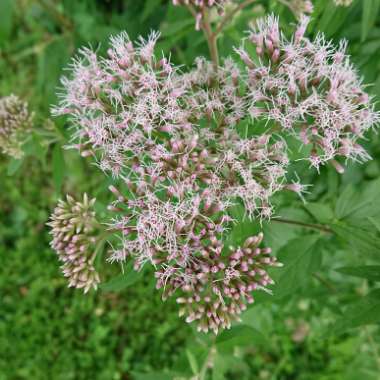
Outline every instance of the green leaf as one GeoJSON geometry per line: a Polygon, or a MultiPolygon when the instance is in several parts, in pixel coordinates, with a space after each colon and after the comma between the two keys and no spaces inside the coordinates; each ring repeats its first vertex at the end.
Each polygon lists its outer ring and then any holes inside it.
{"type": "Polygon", "coordinates": [[[60,144],[56,144],[54,147],[52,155],[52,161],[53,179],[56,191],[59,193],[61,189],[65,173],[65,163],[62,146],[60,144]]]}
{"type": "Polygon", "coordinates": [[[368,255],[373,255],[380,259],[380,239],[372,233],[364,229],[357,226],[353,226],[345,223],[337,223],[330,226],[333,231],[344,241],[346,242],[349,247],[362,253],[368,255]]]}
{"type": "Polygon", "coordinates": [[[194,375],[198,374],[199,370],[198,364],[196,359],[193,353],[188,349],[186,349],[186,355],[190,365],[192,371],[194,375]]]}
{"type": "Polygon", "coordinates": [[[325,223],[331,222],[334,218],[334,215],[332,210],[331,207],[325,204],[319,203],[309,203],[304,206],[312,215],[318,222],[325,223]]]}
{"type": "Polygon", "coordinates": [[[380,2],[379,0],[363,0],[363,7],[362,22],[361,37],[362,43],[367,37],[369,32],[374,25],[376,20],[377,15],[379,10],[380,2]]]}
{"type": "Polygon", "coordinates": [[[117,276],[108,282],[100,285],[100,287],[103,291],[110,292],[116,292],[124,289],[136,283],[142,276],[143,271],[138,272],[133,269],[132,263],[130,263],[124,271],[125,272],[117,276]]]}
{"type": "Polygon", "coordinates": [[[232,368],[236,368],[236,358],[230,355],[221,355],[221,354],[217,352],[214,356],[213,360],[212,375],[212,380],[225,380],[227,372],[232,368]]]}
{"type": "Polygon", "coordinates": [[[26,142],[23,148],[27,156],[28,155],[36,157],[45,167],[46,162],[47,150],[47,146],[44,142],[42,138],[36,134],[33,134],[31,138],[26,142]]]}
{"type": "Polygon", "coordinates": [[[365,265],[367,266],[347,267],[343,267],[335,269],[335,271],[352,276],[363,278],[374,281],[380,281],[380,265],[365,265]]]}
{"type": "Polygon", "coordinates": [[[161,32],[162,37],[169,37],[187,29],[191,30],[192,27],[194,23],[193,17],[188,19],[179,21],[168,24],[163,25],[161,32]]]}
{"type": "Polygon", "coordinates": [[[149,0],[145,1],[144,11],[142,12],[141,19],[142,22],[146,21],[148,18],[150,16],[156,11],[161,2],[161,0],[149,0]]]}
{"type": "Polygon", "coordinates": [[[289,242],[277,255],[280,262],[285,266],[278,271],[277,285],[274,291],[276,297],[282,297],[293,292],[300,287],[304,286],[309,278],[311,273],[318,270],[321,264],[321,250],[317,243],[319,240],[319,235],[310,235],[303,237],[294,239],[289,242]]]}
{"type": "Polygon", "coordinates": [[[324,32],[327,37],[332,36],[342,26],[346,19],[350,10],[348,7],[337,7],[333,1],[328,1],[325,8],[317,28],[315,29],[324,32]]]}
{"type": "Polygon", "coordinates": [[[0,3],[0,46],[2,46],[5,41],[10,37],[12,31],[13,21],[13,8],[15,1],[13,0],[1,0],[0,3]]]}
{"type": "Polygon", "coordinates": [[[14,175],[18,170],[21,166],[23,162],[23,160],[21,159],[11,159],[7,167],[7,174],[10,176],[14,175]]]}
{"type": "Polygon", "coordinates": [[[262,342],[265,338],[260,332],[252,327],[245,325],[238,325],[233,327],[229,330],[225,330],[217,337],[216,342],[216,346],[218,351],[225,352],[229,352],[233,351],[234,347],[239,346],[244,346],[257,343],[258,341],[262,342]]]}
{"type": "Polygon", "coordinates": [[[335,214],[338,219],[345,219],[356,220],[365,219],[371,216],[378,215],[380,212],[380,203],[378,199],[380,195],[380,178],[371,182],[367,182],[361,190],[356,191],[352,184],[346,187],[336,203],[335,214]]]}
{"type": "Polygon", "coordinates": [[[380,231],[380,219],[376,219],[373,217],[368,217],[368,219],[371,223],[377,230],[379,233],[380,231]]]}
{"type": "Polygon", "coordinates": [[[338,199],[336,205],[335,209],[335,213],[338,219],[341,219],[348,215],[351,209],[353,204],[355,204],[355,200],[356,194],[355,190],[353,186],[349,185],[344,190],[338,199]]]}
{"type": "Polygon", "coordinates": [[[347,330],[347,329],[370,324],[375,324],[380,322],[380,289],[376,289],[369,294],[358,301],[354,303],[347,307],[343,314],[341,318],[339,318],[334,328],[334,333],[339,334],[347,330]]]}

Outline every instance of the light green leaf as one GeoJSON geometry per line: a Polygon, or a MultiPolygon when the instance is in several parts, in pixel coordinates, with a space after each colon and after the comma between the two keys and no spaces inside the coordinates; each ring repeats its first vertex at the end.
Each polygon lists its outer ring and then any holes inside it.
{"type": "Polygon", "coordinates": [[[100,287],[103,291],[110,292],[116,292],[124,289],[136,283],[142,276],[142,272],[138,272],[133,269],[132,263],[130,263],[124,271],[125,272],[106,283],[100,285],[100,287]]]}
{"type": "Polygon", "coordinates": [[[374,25],[376,20],[377,15],[379,10],[380,2],[379,0],[362,0],[363,2],[362,26],[361,34],[361,38],[362,42],[367,38],[369,32],[374,25]]]}
{"type": "Polygon", "coordinates": [[[23,162],[23,160],[21,159],[11,159],[9,163],[8,162],[7,170],[7,174],[10,176],[14,175],[18,170],[21,166],[23,162]]]}
{"type": "Polygon", "coordinates": [[[380,232],[380,219],[377,219],[373,217],[368,217],[368,219],[371,223],[377,230],[378,231],[380,232]]]}
{"type": "Polygon", "coordinates": [[[199,369],[197,361],[193,353],[188,349],[186,349],[186,355],[190,365],[192,371],[194,375],[198,374],[199,373],[199,369]]]}

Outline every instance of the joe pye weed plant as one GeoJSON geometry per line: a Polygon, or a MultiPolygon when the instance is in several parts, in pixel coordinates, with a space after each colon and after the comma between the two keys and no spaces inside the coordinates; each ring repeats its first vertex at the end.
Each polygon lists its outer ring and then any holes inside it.
{"type": "MultiPolygon", "coordinates": [[[[51,109],[53,119],[64,123],[70,138],[64,145],[95,165],[108,183],[107,205],[99,205],[89,189],[86,193],[67,195],[59,201],[50,218],[51,247],[56,253],[68,286],[89,292],[124,288],[150,275],[163,301],[174,299],[180,317],[192,327],[201,352],[184,349],[194,379],[222,378],[229,371],[220,362],[227,345],[235,339],[255,339],[255,305],[270,309],[271,305],[298,292],[302,294],[313,280],[336,296],[336,287],[324,271],[322,254],[328,257],[328,264],[343,276],[365,278],[368,289],[347,303],[343,294],[340,312],[333,324],[334,335],[352,327],[379,322],[380,308],[379,289],[367,290],[380,279],[380,267],[377,262],[380,243],[379,181],[368,181],[358,191],[350,186],[337,186],[352,168],[371,161],[371,147],[380,119],[370,87],[363,83],[361,73],[352,62],[347,41],[331,40],[318,30],[314,17],[318,4],[308,0],[280,0],[265,14],[259,0],[172,0],[170,6],[188,11],[193,18],[192,26],[207,43],[208,57],[198,56],[190,66],[174,60],[160,48],[160,31],[155,31],[132,42],[125,30],[111,36],[104,55],[98,48],[82,47],[65,72],[57,91],[58,101],[51,109]],[[244,12],[251,15],[244,34],[234,33],[234,45],[227,55],[219,53],[224,34],[244,12]],[[355,254],[354,265],[342,266],[339,256],[346,250],[355,254]],[[286,9],[287,19],[277,16],[276,9],[286,9]],[[119,272],[116,278],[109,277],[117,268],[119,272]]],[[[22,99],[12,95],[0,99],[0,147],[4,153],[19,159],[33,125],[34,116],[22,99]]],[[[347,1],[331,1],[328,6],[346,11],[351,4],[347,1]]],[[[172,378],[188,378],[177,371],[172,378]]]]}
{"type": "MultiPolygon", "coordinates": [[[[146,265],[153,265],[157,289],[162,289],[162,298],[175,297],[179,307],[179,315],[196,324],[199,331],[217,333],[240,319],[240,315],[254,299],[253,294],[258,291],[271,292],[270,286],[274,283],[267,270],[272,266],[282,266],[270,249],[262,245],[263,233],[247,236],[241,241],[230,241],[229,233],[245,220],[287,222],[275,215],[271,197],[282,191],[292,191],[303,197],[308,187],[296,173],[290,175],[288,169],[292,162],[289,155],[288,138],[297,141],[302,160],[309,161],[309,170],[319,171],[322,165],[332,165],[340,174],[351,161],[363,162],[371,158],[360,143],[366,131],[377,126],[379,115],[345,52],[347,44],[343,41],[336,46],[319,33],[313,40],[305,35],[310,19],[303,14],[290,37],[280,30],[279,19],[274,14],[255,20],[233,56],[222,59],[218,56],[217,38],[235,11],[253,2],[230,4],[231,10],[223,11],[229,2],[207,1],[173,1],[174,5],[186,6],[196,18],[196,28],[203,30],[210,49],[211,62],[203,57],[196,58],[193,68],[188,71],[171,63],[168,57],[154,53],[159,34],[155,32],[133,44],[125,31],[111,38],[106,57],[99,56],[91,49],[83,48],[72,62],[69,75],[63,78],[59,105],[53,108],[53,115],[68,115],[72,126],[72,148],[78,149],[82,156],[92,156],[98,167],[115,182],[109,188],[116,199],[107,207],[113,214],[103,225],[113,239],[107,261],[123,264],[133,260],[135,270],[140,271],[146,265]],[[214,8],[222,14],[215,26],[210,22],[210,15],[214,8]],[[233,215],[235,209],[244,210],[240,220],[233,215]]],[[[99,279],[87,257],[97,251],[86,228],[89,203],[86,194],[85,202],[62,201],[52,216],[52,245],[63,262],[63,274],[69,278],[69,285],[87,290],[97,287],[99,279]]]]}

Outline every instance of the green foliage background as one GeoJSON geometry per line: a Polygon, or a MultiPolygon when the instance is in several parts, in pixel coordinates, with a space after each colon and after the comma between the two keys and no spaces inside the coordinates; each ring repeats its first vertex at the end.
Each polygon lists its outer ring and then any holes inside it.
{"type": "MultiPolygon", "coordinates": [[[[257,303],[243,315],[243,323],[215,338],[199,334],[177,317],[176,305],[162,302],[146,272],[131,282],[119,277],[98,292],[85,296],[79,292],[67,289],[55,256],[48,246],[49,236],[45,224],[56,201],[64,193],[78,194],[85,191],[98,198],[100,215],[107,201],[107,181],[89,161],[61,148],[67,141],[68,133],[63,120],[50,120],[49,107],[56,102],[55,94],[59,77],[78,47],[89,44],[103,51],[109,36],[125,29],[133,39],[154,29],[162,32],[159,48],[170,55],[175,63],[190,65],[196,56],[209,54],[202,35],[194,30],[194,21],[184,9],[170,6],[171,0],[0,0],[0,96],[16,94],[28,101],[35,114],[36,128],[44,127],[44,133],[33,133],[25,147],[26,157],[20,161],[0,157],[0,380],[39,379],[133,379],[140,380],[189,379],[200,374],[211,380],[236,379],[314,379],[333,380],[380,379],[380,187],[380,139],[375,133],[369,135],[366,145],[375,160],[363,165],[351,165],[342,177],[330,168],[323,168],[320,176],[301,166],[297,168],[305,182],[313,184],[305,205],[292,195],[276,197],[278,215],[305,223],[327,225],[328,232],[273,222],[264,226],[267,242],[286,266],[274,273],[277,282],[273,296],[262,294],[257,296],[257,303]]],[[[320,30],[336,42],[341,38],[349,39],[349,51],[371,93],[380,99],[380,0],[356,0],[350,8],[336,7],[331,0],[316,0],[310,34],[320,30]]],[[[284,28],[288,29],[295,20],[288,10],[277,1],[258,0],[254,7],[239,14],[219,42],[222,57],[231,54],[233,46],[239,43],[248,22],[270,10],[279,14],[284,28]]],[[[238,241],[259,227],[253,223],[242,222],[231,232],[231,241],[238,241]]],[[[121,273],[118,267],[110,266],[104,274],[105,282],[121,273]]]]}

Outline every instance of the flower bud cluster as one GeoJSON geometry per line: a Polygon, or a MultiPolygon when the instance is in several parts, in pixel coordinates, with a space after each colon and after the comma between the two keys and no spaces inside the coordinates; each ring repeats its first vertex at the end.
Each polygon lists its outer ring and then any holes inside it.
{"type": "Polygon", "coordinates": [[[208,332],[210,330],[217,334],[220,329],[230,328],[233,321],[239,321],[239,315],[246,309],[247,305],[254,302],[252,291],[261,290],[270,291],[265,287],[273,283],[265,268],[272,266],[281,266],[274,257],[268,256],[272,251],[268,248],[258,248],[264,235],[260,233],[259,235],[248,238],[241,247],[236,248],[230,247],[222,251],[224,243],[217,239],[212,239],[210,244],[204,245],[199,256],[193,258],[186,267],[182,269],[182,275],[173,267],[165,267],[156,272],[157,281],[157,288],[164,288],[164,298],[176,293],[176,302],[181,305],[179,316],[186,316],[186,322],[196,322],[198,331],[208,332]],[[171,272],[175,272],[175,276],[171,276],[171,272]]]}
{"type": "Polygon", "coordinates": [[[51,232],[53,239],[50,246],[56,251],[59,259],[63,264],[61,268],[64,276],[68,278],[69,287],[82,288],[86,294],[91,288],[96,289],[100,280],[93,263],[95,258],[95,250],[97,239],[97,223],[93,209],[95,199],[89,200],[86,193],[84,194],[83,201],[79,202],[70,196],[67,196],[66,201],[60,200],[52,215],[48,225],[52,228],[51,232]]]}
{"type": "Polygon", "coordinates": [[[248,45],[255,48],[258,59],[253,58],[245,48],[236,49],[246,66],[247,95],[251,106],[251,114],[254,119],[265,118],[271,127],[279,128],[280,132],[294,136],[309,149],[309,158],[311,165],[317,168],[330,160],[340,173],[344,168],[334,159],[338,157],[360,161],[368,160],[369,156],[357,141],[362,138],[365,132],[379,122],[379,113],[374,111],[374,107],[348,57],[345,53],[346,43],[342,42],[337,50],[319,34],[313,41],[304,36],[309,20],[303,16],[290,41],[280,32],[277,18],[271,16],[258,22],[257,27],[251,30],[248,45]]]}
{"type": "Polygon", "coordinates": [[[33,115],[29,113],[27,103],[24,102],[15,95],[11,95],[6,97],[0,98],[0,149],[6,154],[15,158],[19,158],[23,155],[22,146],[26,139],[31,128],[33,115]]]}
{"type": "Polygon", "coordinates": [[[178,202],[163,201],[150,192],[144,192],[139,199],[128,200],[114,186],[110,189],[118,199],[111,208],[118,214],[111,228],[120,230],[123,242],[121,248],[113,252],[110,261],[123,261],[130,257],[135,258],[135,269],[139,270],[145,263],[151,263],[156,269],[157,289],[163,289],[163,299],[174,296],[181,305],[179,316],[185,316],[188,323],[196,321],[198,330],[206,332],[211,330],[217,333],[220,329],[229,328],[232,321],[238,321],[240,313],[246,309],[246,305],[253,302],[252,292],[256,290],[269,291],[265,286],[274,284],[265,269],[270,266],[279,266],[275,258],[270,256],[271,250],[267,248],[259,248],[263,234],[248,238],[241,247],[225,249],[225,235],[233,219],[223,212],[227,205],[222,203],[212,202],[209,189],[202,190],[197,196],[178,202]]]}

